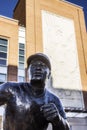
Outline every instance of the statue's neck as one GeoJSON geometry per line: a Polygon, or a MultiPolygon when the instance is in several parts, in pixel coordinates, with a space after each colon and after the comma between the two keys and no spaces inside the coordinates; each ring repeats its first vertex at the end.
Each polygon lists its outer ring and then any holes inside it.
{"type": "Polygon", "coordinates": [[[32,87],[32,92],[33,96],[38,97],[42,96],[43,94],[44,96],[45,90],[46,89],[41,89],[35,88],[32,87]]]}
{"type": "Polygon", "coordinates": [[[44,87],[45,89],[45,84],[43,83],[35,82],[31,82],[31,90],[33,95],[38,97],[39,96],[43,95],[45,91],[44,87]]]}

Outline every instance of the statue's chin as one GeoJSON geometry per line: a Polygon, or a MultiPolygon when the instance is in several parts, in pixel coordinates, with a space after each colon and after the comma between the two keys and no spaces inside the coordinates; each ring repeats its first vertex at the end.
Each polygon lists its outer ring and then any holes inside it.
{"type": "Polygon", "coordinates": [[[31,83],[38,83],[39,84],[43,82],[43,80],[39,78],[37,79],[31,79],[31,83]]]}
{"type": "Polygon", "coordinates": [[[40,78],[35,78],[37,79],[31,79],[31,85],[34,86],[39,86],[37,87],[41,86],[40,87],[44,85],[44,80],[40,78]]]}

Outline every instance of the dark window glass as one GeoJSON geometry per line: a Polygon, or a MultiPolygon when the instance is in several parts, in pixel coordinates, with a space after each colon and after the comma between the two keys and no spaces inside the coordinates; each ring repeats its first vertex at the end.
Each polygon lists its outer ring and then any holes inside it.
{"type": "Polygon", "coordinates": [[[1,52],[0,53],[0,58],[7,58],[7,53],[1,52]]]}
{"type": "Polygon", "coordinates": [[[0,65],[5,65],[6,67],[7,59],[7,47],[8,41],[6,39],[0,38],[0,65]]]}
{"type": "Polygon", "coordinates": [[[0,59],[0,65],[6,65],[6,60],[2,59],[0,59]]]}
{"type": "Polygon", "coordinates": [[[21,50],[19,50],[19,55],[24,55],[24,50],[19,49],[21,50]]]}
{"type": "Polygon", "coordinates": [[[19,47],[20,49],[24,49],[24,44],[20,43],[19,42],[19,47]]]}
{"type": "Polygon", "coordinates": [[[7,40],[5,39],[0,38],[0,44],[2,45],[6,45],[7,47],[7,40]]]}
{"type": "Polygon", "coordinates": [[[24,69],[24,63],[20,63],[19,61],[19,68],[24,69]]]}
{"type": "Polygon", "coordinates": [[[19,61],[24,62],[24,56],[19,56],[19,61]]]}
{"type": "Polygon", "coordinates": [[[7,46],[4,46],[0,45],[0,51],[8,52],[7,51],[7,46]]]}
{"type": "Polygon", "coordinates": [[[23,43],[19,43],[19,68],[24,69],[24,65],[25,55],[24,57],[25,53],[25,45],[23,43]]]}

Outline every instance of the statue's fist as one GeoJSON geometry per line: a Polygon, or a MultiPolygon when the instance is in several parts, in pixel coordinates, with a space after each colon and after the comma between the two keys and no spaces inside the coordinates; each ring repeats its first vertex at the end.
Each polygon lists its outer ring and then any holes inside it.
{"type": "Polygon", "coordinates": [[[55,104],[53,103],[48,103],[50,104],[46,104],[42,106],[41,106],[40,110],[42,111],[44,116],[48,122],[55,122],[56,118],[58,122],[60,118],[59,112],[55,104]]]}

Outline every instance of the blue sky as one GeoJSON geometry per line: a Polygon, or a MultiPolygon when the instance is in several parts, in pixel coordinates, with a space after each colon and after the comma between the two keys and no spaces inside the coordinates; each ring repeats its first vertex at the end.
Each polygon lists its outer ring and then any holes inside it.
{"type": "MultiPolygon", "coordinates": [[[[3,15],[8,17],[12,17],[13,15],[13,11],[16,4],[18,0],[0,0],[0,15],[3,15]]],[[[87,0],[67,0],[65,1],[71,2],[78,5],[83,7],[84,12],[85,16],[86,24],[87,26],[87,0]]]]}
{"type": "Polygon", "coordinates": [[[8,17],[12,17],[13,15],[13,10],[18,0],[0,0],[0,15],[3,15],[8,17]]]}

